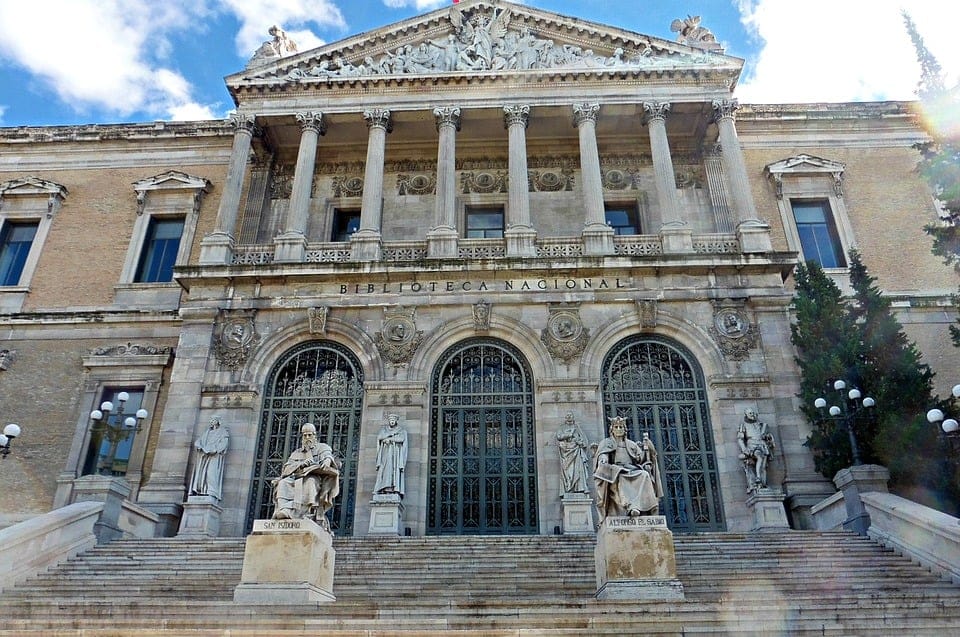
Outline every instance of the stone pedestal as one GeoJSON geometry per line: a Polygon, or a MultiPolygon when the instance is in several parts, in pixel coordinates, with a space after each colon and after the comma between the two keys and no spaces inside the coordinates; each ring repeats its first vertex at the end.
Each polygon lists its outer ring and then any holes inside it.
{"type": "Polygon", "coordinates": [[[567,535],[594,535],[593,512],[593,502],[589,494],[579,494],[569,493],[563,495],[561,500],[562,518],[562,534],[567,535]]]}
{"type": "Polygon", "coordinates": [[[760,222],[752,221],[745,221],[738,225],[736,232],[740,244],[741,252],[745,254],[750,254],[767,253],[772,251],[772,246],[769,226],[760,222]]]}
{"type": "Polygon", "coordinates": [[[768,532],[782,532],[790,529],[784,506],[785,496],[781,489],[761,488],[755,490],[749,494],[745,505],[754,512],[754,520],[753,531],[768,532]]]}
{"type": "Polygon", "coordinates": [[[672,225],[666,225],[661,228],[660,234],[663,252],[665,254],[690,254],[694,252],[693,243],[693,234],[691,229],[687,225],[676,222],[672,225]]]}
{"type": "Polygon", "coordinates": [[[600,256],[613,255],[615,252],[614,239],[615,233],[613,229],[603,224],[587,225],[582,232],[583,252],[584,256],[600,256]]]}
{"type": "Polygon", "coordinates": [[[177,537],[190,538],[218,537],[222,510],[218,503],[217,499],[212,496],[200,495],[191,495],[183,506],[183,512],[177,537]]]}
{"type": "Polygon", "coordinates": [[[384,494],[374,494],[373,499],[370,504],[370,521],[367,535],[384,535],[395,536],[402,535],[402,520],[403,506],[401,496],[395,493],[388,493],[384,494]]]}
{"type": "Polygon", "coordinates": [[[459,236],[456,230],[451,227],[437,227],[430,230],[427,234],[427,254],[428,258],[458,258],[458,242],[459,236]]]}
{"type": "Polygon", "coordinates": [[[204,237],[201,242],[201,248],[199,260],[202,265],[231,265],[235,245],[234,238],[230,235],[224,232],[214,232],[204,237]]]}
{"type": "Polygon", "coordinates": [[[847,515],[847,519],[842,526],[846,530],[851,530],[865,536],[871,523],[870,517],[861,500],[860,495],[867,492],[888,493],[887,483],[890,477],[889,471],[885,467],[878,465],[856,465],[839,471],[834,478],[835,485],[843,493],[847,515]]]}
{"type": "Polygon", "coordinates": [[[252,533],[247,537],[240,584],[234,589],[234,601],[264,604],[294,604],[335,601],[333,586],[335,552],[332,546],[332,535],[310,520],[255,520],[252,533]]]}
{"type": "Polygon", "coordinates": [[[299,263],[305,261],[306,256],[307,240],[303,234],[298,232],[286,232],[274,238],[275,249],[274,261],[280,263],[286,262],[299,263]]]}
{"type": "Polygon", "coordinates": [[[595,554],[597,581],[597,600],[631,599],[657,601],[678,601],[684,599],[683,587],[676,574],[675,550],[672,533],[667,527],[665,516],[644,516],[640,517],[607,517],[598,530],[595,554]]]}
{"type": "Polygon", "coordinates": [[[509,257],[536,257],[536,231],[531,227],[518,225],[507,229],[504,233],[504,237],[506,241],[506,255],[509,257]]]}
{"type": "Polygon", "coordinates": [[[104,507],[93,530],[99,544],[108,543],[123,536],[123,532],[120,527],[120,517],[122,513],[123,503],[129,496],[131,492],[131,485],[123,478],[119,477],[95,475],[86,475],[75,479],[73,489],[72,502],[104,502],[104,507]]]}
{"type": "Polygon", "coordinates": [[[350,240],[351,248],[351,259],[354,261],[379,261],[381,257],[382,239],[381,235],[378,231],[359,230],[352,235],[350,240]]]}

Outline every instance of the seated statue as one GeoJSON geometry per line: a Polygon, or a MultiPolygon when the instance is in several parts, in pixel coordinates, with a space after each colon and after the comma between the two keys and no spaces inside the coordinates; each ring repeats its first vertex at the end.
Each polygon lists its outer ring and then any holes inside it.
{"type": "Polygon", "coordinates": [[[326,530],[330,530],[326,516],[339,492],[340,464],[334,455],[330,446],[317,440],[317,432],[314,424],[306,423],[301,428],[301,446],[290,454],[283,467],[280,477],[273,480],[275,509],[271,519],[310,519],[316,522],[326,530]]]}
{"type": "Polygon", "coordinates": [[[623,417],[610,418],[610,436],[599,443],[596,453],[594,478],[598,494],[597,507],[601,524],[607,516],[638,516],[659,514],[659,500],[663,495],[656,453],[652,443],[646,433],[640,444],[626,438],[627,425],[623,417]]]}

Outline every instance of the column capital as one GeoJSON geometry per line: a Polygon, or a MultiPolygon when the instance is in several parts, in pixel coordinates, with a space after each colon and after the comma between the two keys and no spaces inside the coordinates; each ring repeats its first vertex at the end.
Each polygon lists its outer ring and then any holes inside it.
{"type": "Polygon", "coordinates": [[[388,133],[392,132],[392,124],[391,111],[386,109],[367,109],[363,111],[363,116],[366,121],[368,128],[372,128],[376,127],[384,129],[388,133]]]}
{"type": "Polygon", "coordinates": [[[643,102],[642,105],[644,112],[644,119],[647,123],[652,120],[660,120],[665,121],[671,109],[671,104],[668,102],[643,102]]]}
{"type": "Polygon", "coordinates": [[[714,100],[712,104],[715,120],[729,119],[733,120],[735,117],[735,113],[739,108],[738,100],[732,99],[730,100],[714,100]]]}
{"type": "Polygon", "coordinates": [[[326,123],[321,112],[308,112],[299,112],[295,114],[295,118],[300,125],[301,131],[312,130],[320,135],[325,135],[326,131],[326,123]]]}
{"type": "Polygon", "coordinates": [[[521,125],[526,129],[529,119],[530,109],[530,105],[508,105],[503,107],[504,115],[504,123],[506,128],[517,125],[521,125]]]}
{"type": "Polygon", "coordinates": [[[438,132],[442,126],[453,126],[458,132],[461,127],[461,109],[458,107],[434,107],[433,114],[435,118],[438,132]]]}
{"type": "Polygon", "coordinates": [[[595,124],[598,118],[600,107],[599,103],[579,103],[573,105],[573,111],[574,117],[573,122],[575,127],[579,128],[581,124],[588,121],[595,124]]]}
{"type": "Polygon", "coordinates": [[[255,116],[247,113],[234,113],[229,118],[230,125],[233,127],[235,132],[245,132],[250,134],[251,136],[259,132],[258,128],[255,123],[255,116]]]}

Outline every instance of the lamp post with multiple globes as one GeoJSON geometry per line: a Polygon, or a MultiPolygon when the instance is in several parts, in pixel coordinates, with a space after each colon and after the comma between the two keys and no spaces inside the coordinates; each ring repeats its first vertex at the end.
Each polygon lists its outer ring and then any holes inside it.
{"type": "MultiPolygon", "coordinates": [[[[955,456],[960,450],[960,424],[955,418],[947,418],[945,413],[940,408],[933,408],[928,411],[926,415],[928,421],[932,424],[939,424],[943,436],[950,445],[955,456]]],[[[952,388],[952,395],[954,399],[960,398],[960,383],[952,388]]]]}
{"type": "Polygon", "coordinates": [[[10,446],[14,438],[18,437],[21,433],[21,428],[16,423],[10,423],[5,426],[1,435],[0,433],[0,458],[5,458],[10,452],[10,446]]]}
{"type": "Polygon", "coordinates": [[[106,454],[101,455],[97,463],[97,473],[104,475],[112,475],[114,462],[119,445],[126,440],[134,433],[140,431],[142,421],[148,417],[148,412],[144,409],[139,409],[134,416],[128,416],[123,420],[124,406],[130,395],[126,392],[121,392],[115,396],[118,402],[116,409],[116,417],[111,420],[111,414],[115,409],[114,403],[105,400],[98,409],[92,410],[90,417],[92,424],[92,432],[102,435],[109,444],[106,454]]]}
{"type": "Polygon", "coordinates": [[[846,428],[849,440],[854,466],[863,465],[854,428],[855,421],[872,417],[872,409],[876,403],[874,399],[868,396],[863,398],[859,389],[853,388],[847,389],[847,382],[841,379],[837,379],[832,383],[832,387],[836,392],[836,404],[828,405],[828,401],[822,397],[816,398],[814,405],[820,413],[820,422],[825,422],[829,419],[839,423],[846,428]]]}

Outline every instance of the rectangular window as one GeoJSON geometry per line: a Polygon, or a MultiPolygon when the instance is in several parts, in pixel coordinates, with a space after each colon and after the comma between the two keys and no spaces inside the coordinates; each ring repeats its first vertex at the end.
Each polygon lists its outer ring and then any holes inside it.
{"type": "Polygon", "coordinates": [[[504,228],[504,210],[502,206],[466,206],[465,238],[503,238],[504,228]]]}
{"type": "Polygon", "coordinates": [[[151,217],[134,282],[151,283],[169,282],[173,280],[173,270],[179,249],[184,226],[184,218],[151,217]]]}
{"type": "Polygon", "coordinates": [[[126,418],[135,418],[136,413],[141,407],[143,399],[143,388],[105,388],[99,406],[105,401],[111,402],[115,410],[98,422],[92,422],[91,436],[83,467],[82,475],[122,476],[126,474],[136,433],[136,429],[125,424],[126,418]],[[120,392],[127,392],[128,398],[121,408],[119,396],[120,392]]]}
{"type": "Polygon", "coordinates": [[[640,234],[639,216],[636,204],[631,204],[607,203],[605,206],[605,217],[607,225],[614,229],[616,235],[633,235],[640,234]]]}
{"type": "Polygon", "coordinates": [[[0,286],[14,286],[18,285],[39,225],[38,221],[33,222],[4,223],[0,238],[0,286]]]}
{"type": "Polygon", "coordinates": [[[350,241],[350,237],[359,229],[360,223],[360,211],[353,209],[340,209],[334,209],[334,218],[331,241],[338,242],[345,242],[350,241]]]}
{"type": "Polygon", "coordinates": [[[800,240],[803,259],[818,262],[822,268],[841,268],[846,266],[842,248],[828,201],[824,200],[809,200],[803,201],[791,200],[791,205],[800,240]]]}

